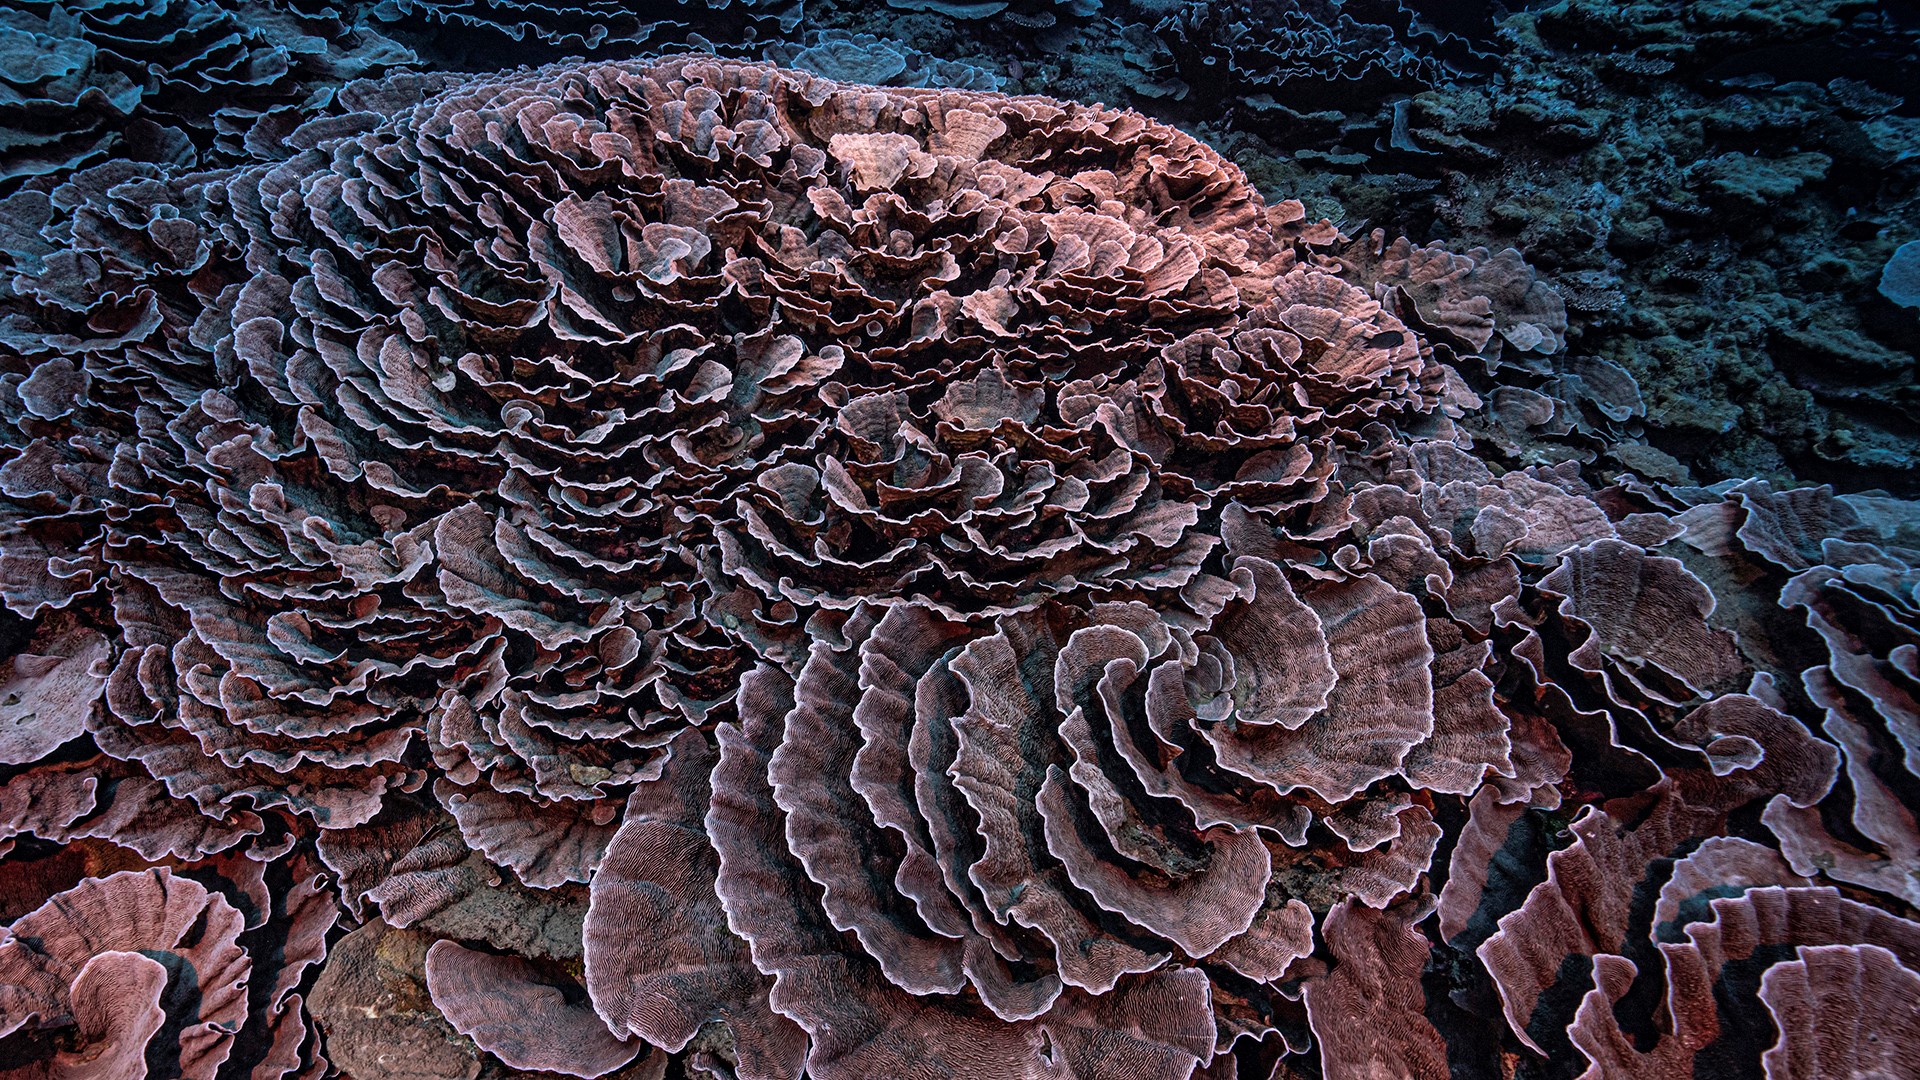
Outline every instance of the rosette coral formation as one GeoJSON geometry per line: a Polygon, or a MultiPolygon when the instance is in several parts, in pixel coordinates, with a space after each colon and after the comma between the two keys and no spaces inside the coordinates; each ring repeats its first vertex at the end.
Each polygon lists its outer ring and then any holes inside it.
{"type": "Polygon", "coordinates": [[[351,117],[310,126],[281,160],[212,172],[112,163],[23,196],[42,220],[0,295],[0,590],[8,615],[0,745],[0,1070],[9,1076],[1015,1078],[1888,1075],[1920,1053],[1916,769],[1920,755],[1920,519],[1911,503],[1757,483],[1681,489],[1585,469],[1631,409],[1631,379],[1600,362],[1561,356],[1566,312],[1519,255],[1353,238],[1257,195],[1240,171],[1188,136],[1131,112],[973,91],[863,87],[761,65],[692,56],[467,79],[350,82],[351,117]]]}
{"type": "MultiPolygon", "coordinates": [[[[34,176],[60,177],[110,157],[190,166],[285,156],[279,141],[348,79],[401,68],[416,59],[406,48],[343,17],[339,8],[296,0],[282,5],[252,0],[186,0],[152,4],[117,0],[23,0],[0,10],[0,193],[9,193],[34,176]]],[[[5,214],[10,228],[23,210],[14,207],[5,214]]]]}

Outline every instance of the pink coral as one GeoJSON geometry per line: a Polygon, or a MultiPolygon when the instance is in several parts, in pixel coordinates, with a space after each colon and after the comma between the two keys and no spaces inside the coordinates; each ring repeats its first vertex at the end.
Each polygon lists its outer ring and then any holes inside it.
{"type": "Polygon", "coordinates": [[[7,1063],[64,1074],[76,1053],[123,1072],[402,1075],[712,1076],[1167,1078],[1288,1075],[1304,1053],[1328,1076],[1431,1075],[1580,1053],[1600,1075],[1825,1067],[1909,1030],[1818,1021],[1853,985],[1912,996],[1915,757],[1915,512],[1905,503],[1766,487],[1666,488],[1585,468],[1638,399],[1615,371],[1563,358],[1565,307],[1518,254],[1349,239],[1291,202],[1269,207],[1218,153],[1138,114],[1029,97],[852,86],[760,65],[686,58],[350,87],[363,116],[269,164],[194,175],[120,164],[77,175],[41,208],[66,248],[0,298],[0,595],[19,625],[0,703],[0,856],[7,1063]],[[1737,1024],[1699,1005],[1715,992],[1741,1001],[1737,1024]]]}

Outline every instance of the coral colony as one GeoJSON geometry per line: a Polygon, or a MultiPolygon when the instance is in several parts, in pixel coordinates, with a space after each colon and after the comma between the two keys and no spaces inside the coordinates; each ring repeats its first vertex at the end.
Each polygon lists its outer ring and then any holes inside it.
{"type": "Polygon", "coordinates": [[[1574,0],[1538,10],[1366,0],[642,4],[511,0],[21,0],[0,16],[0,1079],[162,1080],[621,1078],[625,1080],[1629,1080],[1912,1076],[1920,1057],[1920,423],[1920,123],[1896,89],[1920,69],[1909,24],[1860,1],[1574,0]],[[1874,55],[1882,73],[1813,70],[1874,55]]]}

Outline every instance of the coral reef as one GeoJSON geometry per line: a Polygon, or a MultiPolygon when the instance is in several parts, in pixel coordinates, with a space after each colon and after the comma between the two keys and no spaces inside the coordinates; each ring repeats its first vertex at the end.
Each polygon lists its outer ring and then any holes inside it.
{"type": "Polygon", "coordinates": [[[341,82],[414,64],[413,53],[329,7],[248,0],[190,0],[153,5],[131,0],[64,0],[9,5],[0,15],[0,86],[0,195],[13,191],[28,177],[55,176],[111,157],[184,166],[220,166],[284,153],[272,141],[327,106],[341,82]]]}
{"type": "Polygon", "coordinates": [[[1176,5],[1153,28],[1164,50],[1165,65],[1143,66],[1138,90],[1145,94],[1230,102],[1257,115],[1261,110],[1296,109],[1391,89],[1432,85],[1444,70],[1439,59],[1418,49],[1408,33],[1411,16],[1399,3],[1344,3],[1339,0],[1306,0],[1297,3],[1271,4],[1242,1],[1176,5]]]}
{"type": "MultiPolygon", "coordinates": [[[[1367,115],[1359,108],[1326,122],[1345,137],[1326,158],[1296,129],[1271,152],[1245,134],[1235,159],[1254,166],[1269,153],[1306,159],[1264,165],[1275,188],[1300,197],[1323,190],[1317,209],[1376,221],[1390,228],[1524,250],[1565,296],[1573,315],[1569,350],[1605,358],[1634,375],[1645,398],[1642,439],[1670,459],[1661,475],[1672,480],[1753,476],[1914,492],[1909,464],[1920,450],[1913,425],[1916,329],[1875,292],[1875,275],[1914,227],[1911,124],[1900,96],[1911,84],[1896,67],[1868,59],[1913,38],[1855,4],[1779,5],[1687,3],[1591,4],[1572,1],[1509,17],[1500,28],[1508,59],[1494,79],[1454,79],[1367,115]]],[[[1650,469],[1644,453],[1627,468],[1650,469]]]]}
{"type": "Polygon", "coordinates": [[[1300,198],[1314,216],[1462,245],[1522,249],[1573,308],[1571,351],[1614,363],[1639,381],[1644,406],[1615,462],[1680,483],[1749,476],[1918,493],[1907,465],[1920,450],[1911,423],[1919,329],[1875,289],[1879,270],[1920,225],[1914,200],[1916,29],[1902,14],[1864,3],[1766,4],[1671,0],[1624,5],[1570,1],[1509,12],[1493,6],[1396,3],[1163,4],[1134,0],[1028,27],[1020,9],[971,4],[964,19],[925,12],[886,20],[818,0],[808,18],[870,33],[879,25],[902,43],[1001,72],[1008,88],[1138,107],[1193,131],[1242,166],[1272,199],[1300,198]]]}
{"type": "Polygon", "coordinates": [[[449,65],[487,70],[574,56],[638,55],[699,33],[728,44],[765,32],[774,35],[795,30],[804,16],[804,0],[720,0],[716,3],[695,3],[679,0],[663,4],[635,5],[605,0],[549,0],[380,0],[367,6],[366,18],[419,48],[434,66],[449,65]]]}
{"type": "MultiPolygon", "coordinates": [[[[1231,1077],[1817,1075],[1911,1060],[1920,983],[1915,778],[1920,769],[1920,504],[1757,479],[1700,485],[1640,436],[1658,401],[1517,249],[1343,232],[1177,129],[1127,110],[974,89],[845,83],[816,70],[906,84],[1000,76],[828,30],[765,50],[813,71],[697,54],[462,76],[400,73],[327,85],[289,127],[262,108],[231,157],[62,167],[10,194],[0,329],[0,587],[9,645],[0,735],[0,1074],[239,1076],[1227,1079],[1231,1077]]],[[[1784,200],[1833,174],[1824,150],[1702,162],[1701,198],[1784,200]]],[[[914,5],[914,16],[1072,26],[1081,6],[914,5]]],[[[650,39],[541,15],[527,33],[559,49],[650,39]]],[[[235,112],[195,152],[226,154],[235,112]]]]}
{"type": "Polygon", "coordinates": [[[691,46],[868,84],[1010,90],[1142,108],[1218,146],[1273,199],[1300,198],[1314,216],[1463,247],[1520,248],[1572,308],[1571,351],[1625,370],[1638,382],[1640,404],[1611,453],[1614,465],[1680,483],[1753,476],[1918,494],[1906,465],[1920,449],[1910,425],[1920,330],[1878,286],[1898,245],[1913,239],[1915,208],[1914,27],[1862,0],[1802,4],[1653,0],[1624,6],[1573,0],[1511,12],[1498,5],[1366,0],[1169,4],[1153,0],[856,4],[835,0],[617,6],[403,0],[333,7],[286,0],[214,0],[155,6],[35,3],[7,14],[10,100],[0,103],[0,196],[19,186],[48,193],[77,167],[107,158],[214,167],[281,157],[384,103],[331,99],[343,81],[389,69],[484,72],[571,56],[618,58],[691,46]],[[332,115],[328,129],[294,130],[313,115],[332,115]]]}

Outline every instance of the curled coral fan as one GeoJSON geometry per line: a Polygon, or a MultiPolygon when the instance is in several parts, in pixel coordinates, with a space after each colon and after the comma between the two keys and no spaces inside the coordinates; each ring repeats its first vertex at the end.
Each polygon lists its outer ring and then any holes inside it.
{"type": "Polygon", "coordinates": [[[1806,1019],[1848,977],[1909,988],[1919,927],[1895,914],[1893,868],[1912,855],[1911,766],[1874,750],[1911,745],[1913,517],[1910,505],[1749,487],[1593,486],[1557,449],[1600,442],[1625,390],[1560,357],[1565,310],[1518,255],[1350,240],[1290,202],[1266,207],[1239,172],[1198,142],[1129,112],[965,91],[861,87],[761,65],[684,58],[353,87],[360,118],[272,163],[192,175],[124,163],[82,173],[33,205],[47,223],[5,299],[0,593],[21,628],[0,713],[0,895],[55,896],[0,944],[27,989],[0,1002],[11,1057],[54,1070],[75,1044],[201,1076],[230,1058],[267,1077],[310,1069],[471,1077],[504,1069],[623,1076],[817,1077],[1265,1077],[1289,1054],[1317,1051],[1327,1077],[1432,1073],[1473,1054],[1581,1051],[1601,1070],[1702,1052],[1733,1065],[1868,1052],[1806,1019]],[[1682,1013],[1680,962],[1752,998],[1740,1031],[1655,1046],[1609,1026],[1656,950],[1682,1013]],[[1801,677],[1776,658],[1807,645],[1721,593],[1749,580],[1781,587],[1832,658],[1801,677]],[[1811,882],[1819,873],[1887,898],[1880,907],[1811,882]],[[1444,1007],[1432,993],[1445,963],[1466,982],[1444,1007]],[[1755,1036],[1761,1013],[1781,1017],[1778,1048],[1755,1036]]]}
{"type": "Polygon", "coordinates": [[[385,37],[342,20],[338,10],[244,0],[194,0],[161,4],[132,4],[116,0],[70,0],[55,4],[30,0],[0,13],[0,191],[11,191],[25,178],[66,173],[107,156],[180,165],[218,165],[281,155],[274,143],[329,100],[342,82],[412,64],[414,56],[385,37]]]}

